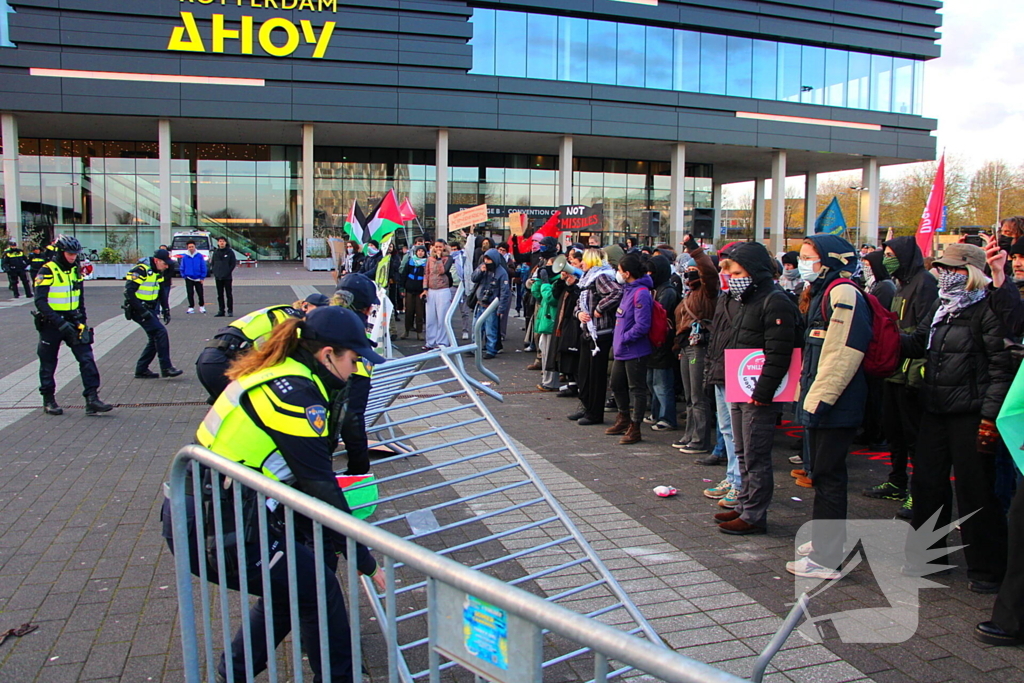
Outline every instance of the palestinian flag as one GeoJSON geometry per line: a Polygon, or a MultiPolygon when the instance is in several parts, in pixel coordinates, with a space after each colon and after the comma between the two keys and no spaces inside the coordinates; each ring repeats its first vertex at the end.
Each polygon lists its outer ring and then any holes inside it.
{"type": "Polygon", "coordinates": [[[357,201],[354,200],[348,217],[344,225],[344,231],[347,236],[361,246],[370,239],[367,233],[367,220],[359,206],[357,201]]]}
{"type": "Polygon", "coordinates": [[[393,187],[381,200],[371,213],[366,222],[367,231],[372,239],[379,243],[402,227],[403,219],[393,187]]]}

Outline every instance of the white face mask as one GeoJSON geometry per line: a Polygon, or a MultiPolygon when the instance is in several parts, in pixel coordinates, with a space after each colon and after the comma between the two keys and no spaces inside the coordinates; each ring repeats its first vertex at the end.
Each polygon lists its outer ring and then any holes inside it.
{"type": "Polygon", "coordinates": [[[801,277],[805,282],[812,283],[819,277],[819,272],[814,271],[814,265],[820,262],[818,259],[812,260],[804,260],[802,259],[798,261],[798,268],[801,277]]]}
{"type": "Polygon", "coordinates": [[[619,284],[626,284],[626,281],[621,271],[617,271],[615,276],[616,280],[619,284]]]}

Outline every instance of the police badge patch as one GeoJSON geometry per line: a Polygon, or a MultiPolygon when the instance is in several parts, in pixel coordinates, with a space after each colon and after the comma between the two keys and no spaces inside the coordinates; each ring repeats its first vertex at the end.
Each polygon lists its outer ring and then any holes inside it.
{"type": "Polygon", "coordinates": [[[316,405],[307,408],[305,412],[307,419],[311,426],[318,435],[322,435],[327,425],[326,420],[327,412],[324,406],[316,405]]]}

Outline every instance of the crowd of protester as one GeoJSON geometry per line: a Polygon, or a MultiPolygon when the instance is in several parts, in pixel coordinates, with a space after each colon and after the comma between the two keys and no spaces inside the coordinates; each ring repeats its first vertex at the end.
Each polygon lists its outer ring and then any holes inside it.
{"type": "MultiPolygon", "coordinates": [[[[1020,476],[994,424],[1023,354],[1016,353],[1024,326],[1024,218],[1005,219],[997,236],[947,245],[940,258],[926,258],[913,236],[857,248],[839,235],[809,235],[795,251],[773,255],[758,242],[731,243],[712,253],[687,234],[678,253],[668,244],[647,247],[631,241],[602,247],[593,239],[564,248],[554,239],[513,238],[509,244],[482,243],[474,256],[468,296],[477,315],[497,296],[503,297],[498,312],[506,316],[511,307],[525,318],[525,351],[536,354],[528,368],[541,373],[537,389],[579,400],[568,418],[581,426],[605,425],[607,412],[615,416],[604,432],[624,446],[641,442],[644,430],[681,432],[672,446],[706,467],[726,466],[723,479],[702,493],[716,505],[714,518],[722,534],[766,534],[775,486],[773,455],[778,425],[785,419],[804,429],[791,461],[794,484],[814,489],[811,520],[847,520],[849,488],[847,459],[855,444],[891,454],[891,470],[885,480],[861,492],[866,497],[894,501],[893,514],[918,528],[951,524],[955,494],[970,591],[1000,594],[993,621],[979,625],[976,637],[997,644],[1024,643],[1024,556],[1014,557],[1015,540],[1024,535],[1024,519],[1015,523],[1010,505],[1020,476]],[[746,402],[726,400],[726,352],[731,349],[763,350],[763,365],[746,402]],[[795,400],[783,403],[774,399],[790,374],[798,384],[795,400]],[[795,352],[800,354],[799,371],[790,371],[795,352]]],[[[797,576],[829,580],[841,579],[850,541],[832,525],[820,524],[786,569],[797,576]]],[[[499,353],[506,332],[497,315],[488,330],[485,359],[499,353]]],[[[904,574],[922,575],[934,569],[908,551],[904,574]]],[[[1024,517],[1024,501],[1017,500],[1017,517],[1024,517]]],[[[942,532],[932,550],[946,546],[942,532]]]]}

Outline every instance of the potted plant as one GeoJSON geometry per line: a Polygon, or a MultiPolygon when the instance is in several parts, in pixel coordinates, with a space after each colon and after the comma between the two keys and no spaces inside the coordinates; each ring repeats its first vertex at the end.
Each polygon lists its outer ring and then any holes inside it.
{"type": "Polygon", "coordinates": [[[306,240],[304,261],[306,269],[310,271],[330,271],[334,269],[334,263],[324,238],[311,238],[306,240]]]}
{"type": "Polygon", "coordinates": [[[97,279],[123,279],[130,269],[136,265],[140,256],[139,251],[129,246],[132,241],[132,236],[113,233],[107,235],[107,244],[99,253],[98,263],[94,264],[93,276],[97,279]]]}

